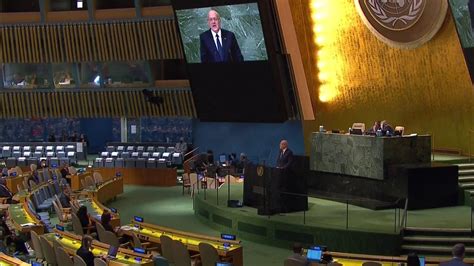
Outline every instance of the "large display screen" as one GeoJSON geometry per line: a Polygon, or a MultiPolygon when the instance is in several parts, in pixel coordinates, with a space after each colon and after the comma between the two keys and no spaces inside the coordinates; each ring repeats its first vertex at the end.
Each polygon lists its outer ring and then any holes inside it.
{"type": "Polygon", "coordinates": [[[257,3],[248,3],[246,4],[217,6],[176,10],[176,15],[186,58],[188,63],[220,63],[264,60],[268,59],[259,11],[257,3]]]}
{"type": "Polygon", "coordinates": [[[452,13],[455,20],[457,30],[461,43],[464,48],[474,47],[474,0],[450,0],[449,2],[451,7],[452,13]]]}
{"type": "Polygon", "coordinates": [[[285,88],[289,88],[286,77],[285,56],[281,52],[282,48],[273,0],[173,0],[172,2],[186,60],[188,74],[198,117],[202,121],[245,122],[277,122],[284,121],[288,118],[285,88]]]}

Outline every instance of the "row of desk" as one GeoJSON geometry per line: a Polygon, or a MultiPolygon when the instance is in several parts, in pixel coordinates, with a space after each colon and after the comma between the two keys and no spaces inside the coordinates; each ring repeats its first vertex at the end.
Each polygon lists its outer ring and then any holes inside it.
{"type": "MultiPolygon", "coordinates": [[[[143,254],[137,253],[129,249],[119,248],[116,258],[108,261],[108,265],[145,265],[143,266],[153,265],[152,254],[143,254]]],[[[50,241],[56,240],[64,248],[67,253],[71,255],[75,255],[77,250],[81,245],[82,237],[69,232],[61,231],[55,229],[53,233],[49,233],[44,235],[45,238],[50,241]]],[[[91,250],[95,257],[101,257],[107,255],[110,246],[107,244],[93,240],[91,250]]]]}
{"type": "Polygon", "coordinates": [[[160,238],[163,234],[186,245],[188,250],[194,253],[199,253],[199,243],[204,242],[212,245],[217,251],[221,259],[232,262],[234,266],[243,266],[243,249],[239,241],[233,240],[226,240],[219,238],[202,235],[178,230],[166,227],[150,224],[148,223],[132,221],[132,223],[121,227],[124,234],[130,236],[134,233],[142,240],[157,244],[161,244],[160,238]],[[230,245],[228,246],[224,246],[224,242],[230,245]]]}

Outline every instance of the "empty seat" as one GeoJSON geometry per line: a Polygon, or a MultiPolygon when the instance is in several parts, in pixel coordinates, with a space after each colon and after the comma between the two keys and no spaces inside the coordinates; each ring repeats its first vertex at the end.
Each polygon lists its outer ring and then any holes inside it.
{"type": "Polygon", "coordinates": [[[170,153],[173,153],[175,149],[175,147],[167,147],[166,151],[170,153]]]}
{"type": "Polygon", "coordinates": [[[25,157],[19,157],[17,161],[17,166],[24,167],[26,167],[28,165],[27,162],[27,158],[25,157]]]}
{"type": "Polygon", "coordinates": [[[31,151],[24,151],[23,153],[23,157],[30,157],[31,155],[31,151]]]}
{"type": "Polygon", "coordinates": [[[158,158],[157,164],[157,168],[166,168],[166,160],[162,158],[160,158],[159,160],[158,158]]]}
{"type": "Polygon", "coordinates": [[[76,154],[75,151],[68,151],[67,153],[67,157],[71,158],[75,158],[76,154]]]}
{"type": "Polygon", "coordinates": [[[151,153],[155,151],[155,147],[153,146],[148,146],[146,150],[147,152],[151,153]]]}
{"type": "Polygon", "coordinates": [[[63,151],[64,151],[64,146],[60,145],[58,146],[56,146],[56,152],[63,151]]]}
{"type": "Polygon", "coordinates": [[[171,158],[171,153],[167,152],[165,152],[163,153],[161,158],[165,159],[166,160],[170,160],[171,158]]]}
{"type": "Polygon", "coordinates": [[[103,158],[96,158],[94,163],[94,167],[104,167],[104,162],[103,158]]]}
{"type": "Polygon", "coordinates": [[[157,164],[156,162],[156,158],[148,158],[146,165],[147,168],[156,168],[157,164]]]}
{"type": "Polygon", "coordinates": [[[11,155],[11,147],[9,146],[3,146],[2,151],[2,157],[10,157],[11,155]]]}
{"type": "Polygon", "coordinates": [[[113,146],[107,146],[106,149],[106,151],[110,153],[115,151],[115,147],[113,146]]]}
{"type": "Polygon", "coordinates": [[[75,146],[73,145],[67,145],[65,148],[65,150],[69,152],[70,151],[75,151],[75,146]]]}
{"type": "Polygon", "coordinates": [[[178,165],[182,164],[182,157],[180,153],[173,153],[172,158],[172,164],[178,165]]]}
{"type": "Polygon", "coordinates": [[[21,152],[21,150],[20,146],[13,146],[13,152],[17,151],[21,152]]]}
{"type": "Polygon", "coordinates": [[[156,151],[162,153],[166,151],[166,148],[162,146],[158,146],[160,147],[157,147],[156,151]]]}
{"type": "Polygon", "coordinates": [[[160,152],[153,152],[152,155],[152,157],[157,158],[157,159],[160,158],[161,154],[160,152]]]}
{"type": "Polygon", "coordinates": [[[60,151],[58,152],[57,153],[57,157],[62,158],[66,157],[66,153],[64,151],[60,151]]]}
{"type": "Polygon", "coordinates": [[[59,158],[57,157],[52,157],[48,160],[50,160],[50,165],[57,165],[55,166],[59,165],[59,158]]]}
{"type": "Polygon", "coordinates": [[[50,151],[54,151],[54,147],[52,146],[46,146],[46,152],[50,151]]]}
{"type": "Polygon", "coordinates": [[[127,159],[125,158],[130,158],[130,153],[128,152],[122,152],[120,156],[122,158],[127,159]]]}
{"type": "Polygon", "coordinates": [[[16,160],[18,160],[14,157],[8,157],[6,161],[6,166],[7,168],[11,168],[16,166],[16,160]]]}
{"type": "Polygon", "coordinates": [[[124,159],[122,158],[116,158],[115,161],[115,167],[118,168],[123,168],[124,166],[124,159]]]}
{"type": "Polygon", "coordinates": [[[38,151],[42,153],[44,151],[44,147],[42,146],[36,146],[35,149],[35,151],[38,151]]]}
{"type": "Polygon", "coordinates": [[[112,152],[111,153],[111,157],[115,158],[119,157],[119,152],[114,151],[112,152]]]}
{"type": "Polygon", "coordinates": [[[107,158],[109,156],[109,152],[105,151],[101,152],[100,156],[103,158],[107,158]]]}
{"type": "Polygon", "coordinates": [[[54,151],[47,151],[46,153],[46,157],[50,157],[48,158],[53,157],[55,156],[55,155],[54,151]]]}
{"type": "Polygon", "coordinates": [[[105,167],[112,168],[114,168],[114,159],[112,158],[106,158],[105,161],[105,167]]]}
{"type": "Polygon", "coordinates": [[[148,152],[143,152],[141,155],[141,157],[146,158],[150,157],[150,153],[148,152]]]}
{"type": "Polygon", "coordinates": [[[118,146],[116,150],[116,151],[120,152],[124,152],[125,150],[124,146],[118,146]]]}
{"type": "Polygon", "coordinates": [[[126,158],[125,160],[124,158],[125,166],[124,164],[125,168],[135,168],[135,164],[136,160],[132,158],[126,158]]]}
{"type": "Polygon", "coordinates": [[[131,157],[133,158],[137,158],[141,155],[140,154],[139,152],[132,152],[132,153],[131,157]]]}
{"type": "Polygon", "coordinates": [[[17,150],[19,151],[13,151],[12,156],[13,157],[17,158],[21,157],[21,151],[17,150]]]}
{"type": "Polygon", "coordinates": [[[31,146],[24,146],[23,148],[23,152],[27,151],[31,151],[31,146]]]}
{"type": "Polygon", "coordinates": [[[138,158],[136,161],[136,166],[134,167],[139,168],[146,168],[146,159],[144,158],[138,158]]]}
{"type": "Polygon", "coordinates": [[[135,151],[135,147],[133,146],[128,146],[126,151],[131,152],[135,151]]]}

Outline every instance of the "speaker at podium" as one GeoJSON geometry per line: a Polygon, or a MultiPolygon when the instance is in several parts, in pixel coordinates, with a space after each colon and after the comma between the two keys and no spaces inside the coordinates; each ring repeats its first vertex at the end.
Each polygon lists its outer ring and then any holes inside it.
{"type": "Polygon", "coordinates": [[[257,208],[259,215],[271,215],[279,213],[302,211],[308,209],[307,185],[307,171],[309,171],[309,161],[308,157],[300,156],[294,156],[294,163],[289,169],[283,169],[267,166],[260,164],[256,164],[248,163],[245,169],[244,190],[244,205],[257,208]]]}

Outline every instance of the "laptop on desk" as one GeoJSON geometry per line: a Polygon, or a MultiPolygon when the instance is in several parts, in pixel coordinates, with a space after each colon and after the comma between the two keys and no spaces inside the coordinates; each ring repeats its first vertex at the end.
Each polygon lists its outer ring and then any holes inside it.
{"type": "Polygon", "coordinates": [[[313,247],[309,249],[308,249],[307,253],[307,257],[308,261],[313,262],[320,262],[322,258],[322,251],[320,247],[313,247]]]}
{"type": "Polygon", "coordinates": [[[118,251],[118,247],[113,247],[115,246],[110,245],[107,256],[107,258],[111,259],[115,259],[117,255],[118,251]]]}

